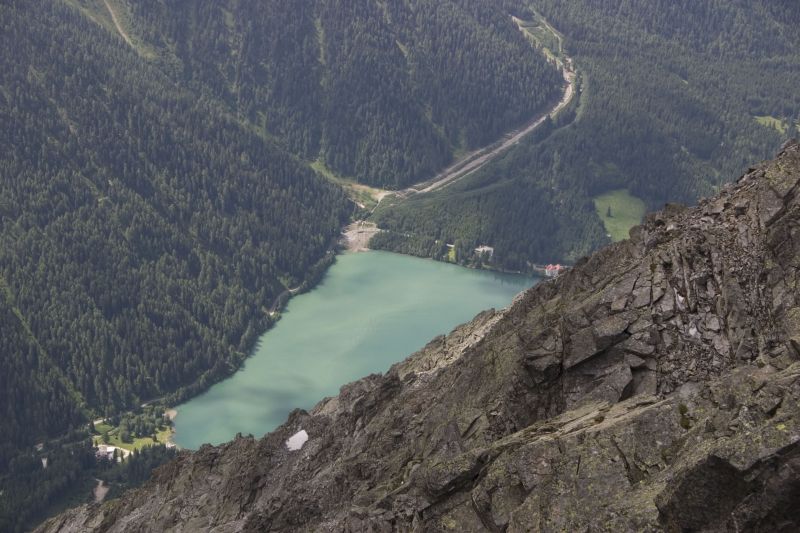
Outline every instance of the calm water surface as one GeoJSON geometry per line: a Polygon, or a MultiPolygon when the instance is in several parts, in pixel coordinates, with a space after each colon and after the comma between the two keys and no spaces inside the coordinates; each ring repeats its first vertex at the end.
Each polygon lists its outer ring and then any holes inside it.
{"type": "Polygon", "coordinates": [[[278,324],[263,335],[255,352],[235,375],[213,387],[204,394],[178,407],[175,441],[181,447],[195,449],[204,443],[218,444],[232,439],[237,432],[261,436],[284,422],[293,408],[309,409],[324,397],[337,394],[341,385],[375,372],[385,372],[389,367],[422,347],[431,339],[470,319],[483,309],[506,307],[516,294],[534,284],[535,278],[472,270],[439,262],[384,252],[372,252],[342,255],[313,291],[291,299],[278,324]]]}

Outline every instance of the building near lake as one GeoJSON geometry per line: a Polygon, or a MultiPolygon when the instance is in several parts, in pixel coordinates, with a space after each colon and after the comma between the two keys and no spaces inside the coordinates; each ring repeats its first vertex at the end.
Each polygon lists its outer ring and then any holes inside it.
{"type": "Polygon", "coordinates": [[[483,245],[476,248],[475,247],[475,252],[480,255],[487,253],[490,259],[491,257],[492,259],[494,252],[494,248],[490,246],[483,245]]]}
{"type": "Polygon", "coordinates": [[[549,264],[545,267],[544,272],[546,277],[557,277],[566,267],[559,264],[549,264]]]}

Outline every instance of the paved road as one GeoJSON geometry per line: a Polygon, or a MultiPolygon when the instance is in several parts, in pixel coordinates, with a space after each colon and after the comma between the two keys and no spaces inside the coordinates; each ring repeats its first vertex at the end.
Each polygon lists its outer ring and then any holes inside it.
{"type": "Polygon", "coordinates": [[[404,198],[421,193],[426,193],[441,189],[475,172],[518,143],[523,138],[534,131],[543,124],[548,116],[553,117],[571,102],[575,94],[575,74],[571,67],[572,61],[568,57],[562,70],[565,82],[564,93],[561,100],[550,110],[532,121],[522,128],[507,134],[499,141],[489,146],[471,152],[430,180],[398,192],[398,196],[404,198]]]}

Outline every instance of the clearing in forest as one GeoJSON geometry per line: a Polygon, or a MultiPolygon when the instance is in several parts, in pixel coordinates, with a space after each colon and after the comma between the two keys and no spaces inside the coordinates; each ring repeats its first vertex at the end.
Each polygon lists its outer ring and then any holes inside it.
{"type": "Polygon", "coordinates": [[[640,224],[646,210],[646,206],[642,200],[630,194],[627,189],[618,189],[593,198],[598,215],[603,222],[607,233],[611,239],[615,242],[628,238],[628,232],[634,226],[640,224]]]}

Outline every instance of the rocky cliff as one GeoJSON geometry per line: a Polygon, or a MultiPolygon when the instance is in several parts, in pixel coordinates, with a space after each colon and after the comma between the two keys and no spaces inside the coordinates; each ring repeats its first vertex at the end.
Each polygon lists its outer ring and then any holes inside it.
{"type": "Polygon", "coordinates": [[[543,283],[519,296],[507,310],[485,313],[392,368],[386,375],[374,375],[343,387],[339,396],[321,401],[310,413],[295,411],[284,425],[262,439],[247,438],[185,454],[157,471],[150,483],[116,501],[74,509],[44,524],[39,531],[593,531],[796,531],[800,529],[800,308],[798,285],[800,250],[800,144],[788,143],[777,159],[747,173],[737,182],[692,209],[670,205],[631,231],[631,239],[603,249],[556,280],[543,283]],[[298,451],[289,450],[284,441],[302,429],[310,438],[298,451]]]}

